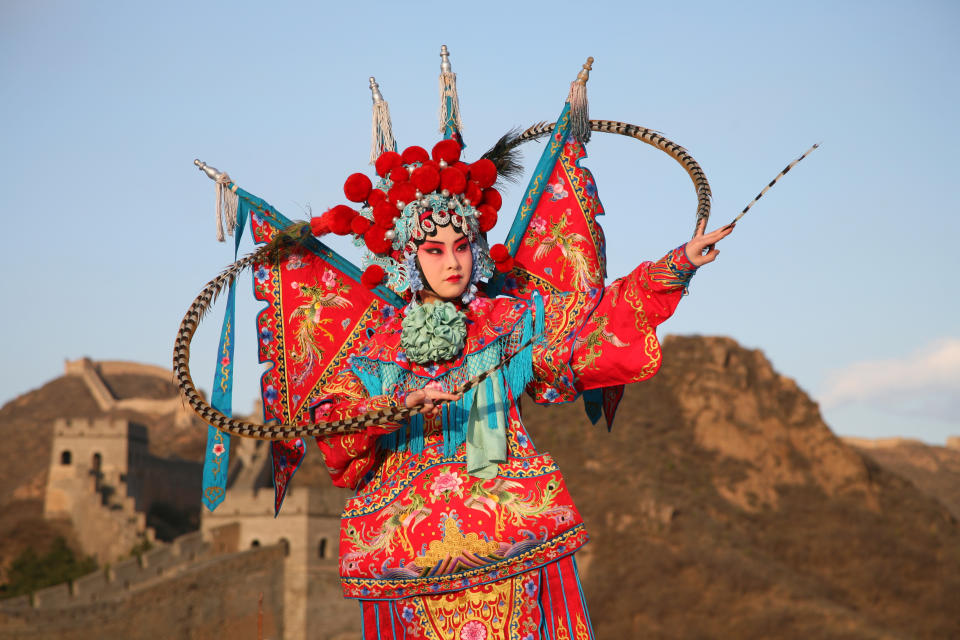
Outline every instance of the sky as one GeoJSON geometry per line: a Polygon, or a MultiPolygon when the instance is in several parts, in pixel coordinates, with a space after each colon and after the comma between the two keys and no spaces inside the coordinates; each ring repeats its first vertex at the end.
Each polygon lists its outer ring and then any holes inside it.
{"type": "MultiPolygon", "coordinates": [[[[215,241],[213,184],[191,164],[196,157],[228,172],[240,186],[298,220],[342,202],[342,181],[354,171],[369,171],[370,117],[369,76],[375,76],[390,107],[398,144],[432,146],[437,134],[439,47],[448,44],[460,94],[468,159],[475,158],[509,128],[555,119],[586,56],[596,57],[588,88],[591,116],[649,126],[687,148],[702,166],[714,192],[711,227],[727,223],[786,164],[815,142],[823,144],[763,198],[720,246],[720,258],[697,273],[688,295],[660,333],[729,335],[746,347],[763,350],[779,373],[792,378],[819,402],[826,421],[838,434],[873,438],[899,436],[940,444],[960,431],[960,299],[953,275],[960,266],[960,213],[952,154],[960,145],[957,122],[960,7],[956,2],[662,3],[433,3],[57,2],[41,0],[0,0],[0,183],[4,197],[0,331],[7,339],[0,375],[0,403],[60,376],[67,359],[131,360],[169,366],[173,340],[183,314],[202,285],[233,259],[232,247],[215,241]]],[[[593,171],[604,206],[610,276],[616,277],[684,242],[692,232],[697,198],[682,167],[656,149],[624,138],[594,134],[585,164],[593,171]]],[[[259,392],[254,320],[258,306],[247,283],[239,288],[236,410],[245,411],[259,392]]],[[[221,308],[200,327],[191,361],[194,379],[210,389],[221,308]]],[[[524,184],[506,189],[501,221],[490,240],[502,241],[524,184]]],[[[347,243],[329,243],[356,263],[360,257],[347,243]]],[[[531,143],[524,158],[532,167],[543,148],[531,143]]]]}

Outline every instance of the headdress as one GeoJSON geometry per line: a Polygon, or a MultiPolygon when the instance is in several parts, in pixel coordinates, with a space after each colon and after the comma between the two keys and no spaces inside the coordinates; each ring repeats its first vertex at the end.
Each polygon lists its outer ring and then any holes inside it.
{"type": "Polygon", "coordinates": [[[356,207],[337,205],[311,221],[311,230],[316,237],[329,232],[341,235],[353,235],[355,245],[364,249],[362,283],[371,289],[384,282],[392,291],[402,295],[417,288],[418,277],[414,264],[418,245],[438,227],[451,225],[466,236],[473,245],[476,259],[472,287],[480,277],[489,277],[493,271],[484,234],[495,226],[502,199],[495,187],[497,168],[491,160],[482,158],[471,164],[461,161],[461,144],[455,139],[445,139],[435,144],[430,153],[420,146],[407,147],[402,153],[388,150],[375,159],[376,185],[364,173],[353,173],[344,182],[344,194],[356,207]]]}

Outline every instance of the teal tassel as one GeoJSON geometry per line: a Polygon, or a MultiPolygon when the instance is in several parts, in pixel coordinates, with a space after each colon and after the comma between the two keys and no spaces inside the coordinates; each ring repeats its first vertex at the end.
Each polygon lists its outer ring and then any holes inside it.
{"type": "Polygon", "coordinates": [[[421,413],[409,418],[410,426],[410,437],[408,450],[416,454],[422,453],[424,448],[424,417],[421,413]]]}
{"type": "MultiPolygon", "coordinates": [[[[507,366],[506,377],[507,386],[515,399],[520,397],[526,386],[532,378],[532,344],[525,348],[513,358],[507,366]]],[[[523,318],[522,323],[520,345],[525,343],[531,338],[531,313],[526,313],[523,318]]],[[[537,317],[542,318],[543,301],[538,295],[535,300],[537,305],[537,317]]]]}

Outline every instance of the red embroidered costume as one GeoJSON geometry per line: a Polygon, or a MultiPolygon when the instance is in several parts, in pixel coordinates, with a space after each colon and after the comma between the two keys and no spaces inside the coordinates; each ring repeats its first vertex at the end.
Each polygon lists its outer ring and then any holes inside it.
{"type": "Polygon", "coordinates": [[[532,347],[530,360],[515,358],[504,377],[508,412],[508,455],[495,478],[481,479],[466,474],[463,438],[453,452],[446,442],[463,426],[469,406],[452,407],[441,417],[426,419],[420,434],[410,435],[399,425],[370,428],[365,432],[317,439],[335,484],[359,491],[344,509],[340,546],[340,568],[345,595],[362,601],[365,638],[583,638],[593,637],[572,554],[588,540],[581,519],[551,456],[537,451],[519,419],[519,393],[525,389],[538,402],[570,401],[586,389],[640,381],[654,375],[660,363],[660,348],[653,329],[672,314],[694,269],[681,246],[656,263],[645,263],[601,292],[559,294],[530,302],[509,298],[477,298],[466,307],[467,335],[465,350],[452,361],[419,366],[408,362],[400,348],[400,314],[387,321],[353,361],[352,374],[363,380],[372,397],[333,396],[317,407],[318,419],[335,420],[401,401],[407,392],[433,383],[452,390],[478,370],[484,370],[523,345],[531,334],[544,337],[532,347]]]}
{"type": "MultiPolygon", "coordinates": [[[[604,414],[610,425],[625,384],[650,379],[661,363],[655,328],[673,313],[695,270],[683,246],[605,287],[605,241],[597,219],[603,212],[591,174],[580,165],[591,126],[638,137],[668,152],[683,165],[698,187],[698,221],[706,223],[710,191],[699,167],[683,149],[654,132],[624,124],[586,121],[584,88],[592,57],[584,66],[556,123],[506,136],[472,165],[463,161],[456,93],[444,46],[441,78],[444,137],[431,151],[415,146],[396,152],[385,103],[373,79],[375,182],[360,172],[347,177],[343,193],[353,205],[339,205],[299,226],[210,167],[200,167],[218,182],[219,197],[235,199],[239,229],[248,216],[255,242],[271,244],[253,257],[255,297],[267,303],[257,320],[260,359],[271,364],[261,378],[265,425],[236,422],[201,401],[185,367],[196,310],[190,309],[175,350],[175,369],[192,407],[211,419],[204,487],[210,509],[220,503],[226,482],[227,433],[271,438],[276,511],[306,451],[301,435],[368,426],[362,431],[316,438],[335,485],[357,489],[342,515],[339,562],[344,594],[361,602],[364,638],[471,640],[590,640],[593,634],[573,555],[588,540],[580,516],[551,457],[536,450],[519,417],[523,392],[539,403],[566,403],[582,396],[594,423],[604,414]],[[518,168],[512,148],[535,138],[546,143],[504,244],[487,248],[487,233],[494,228],[502,202],[496,181],[518,168]],[[328,233],[351,236],[365,252],[363,273],[316,239],[328,233]],[[415,409],[412,417],[383,425],[391,407],[415,409]],[[430,397],[446,401],[438,415],[422,413],[430,397]],[[435,246],[450,247],[448,267],[432,258],[435,246]]],[[[702,225],[690,245],[698,265],[712,260],[712,242],[730,231],[704,236],[702,225]]],[[[225,352],[216,381],[229,390],[231,357],[225,352]]],[[[202,309],[229,272],[209,284],[194,306],[202,309]]],[[[230,315],[221,334],[221,349],[232,348],[230,315]]]]}

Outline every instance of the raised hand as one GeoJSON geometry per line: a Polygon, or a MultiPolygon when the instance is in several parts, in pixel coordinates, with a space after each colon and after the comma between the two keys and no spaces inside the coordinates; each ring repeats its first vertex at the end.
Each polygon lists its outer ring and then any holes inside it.
{"type": "Polygon", "coordinates": [[[405,407],[410,408],[422,405],[425,407],[423,415],[438,415],[440,411],[440,406],[436,404],[439,401],[454,401],[459,400],[461,396],[458,394],[450,393],[437,389],[429,387],[412,391],[405,397],[405,407]]]}
{"type": "Polygon", "coordinates": [[[735,227],[735,222],[705,234],[706,219],[703,219],[699,225],[695,235],[686,245],[686,254],[689,261],[694,265],[699,267],[715,260],[719,254],[719,250],[715,246],[717,242],[731,233],[735,227]]]}

